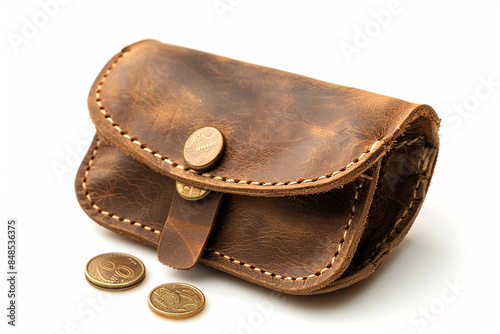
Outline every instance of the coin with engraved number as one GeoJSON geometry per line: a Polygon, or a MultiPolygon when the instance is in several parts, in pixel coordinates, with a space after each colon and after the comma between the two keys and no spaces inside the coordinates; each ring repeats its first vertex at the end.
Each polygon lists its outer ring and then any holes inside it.
{"type": "Polygon", "coordinates": [[[208,195],[211,192],[208,190],[196,187],[182,183],[183,182],[176,181],[176,189],[180,196],[185,199],[187,200],[194,201],[201,199],[208,195]]]}
{"type": "Polygon", "coordinates": [[[187,140],[184,147],[184,160],[189,167],[199,172],[204,171],[212,167],[221,159],[224,152],[225,145],[224,138],[218,130],[212,127],[204,127],[194,132],[187,140]]]}
{"type": "Polygon", "coordinates": [[[148,300],[149,308],[156,314],[167,318],[176,319],[184,319],[198,314],[205,307],[205,298],[202,292],[197,288],[191,285],[184,283],[166,283],[155,288],[150,292],[148,300]]]}
{"type": "Polygon", "coordinates": [[[94,287],[110,291],[119,291],[129,289],[134,287],[141,283],[145,276],[145,266],[141,261],[132,255],[121,253],[105,253],[92,258],[87,264],[85,268],[85,275],[89,283],[94,287]]]}

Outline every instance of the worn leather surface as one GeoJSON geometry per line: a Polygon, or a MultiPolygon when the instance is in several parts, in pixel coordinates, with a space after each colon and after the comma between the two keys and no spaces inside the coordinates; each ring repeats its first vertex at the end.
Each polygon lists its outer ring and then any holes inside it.
{"type": "MultiPolygon", "coordinates": [[[[223,193],[223,197],[200,261],[236,276],[273,289],[294,294],[324,293],[348,286],[370,275],[383,261],[391,249],[399,244],[413,223],[427,191],[437,156],[439,119],[430,107],[324,82],[196,51],[144,40],[126,48],[108,62],[97,78],[89,94],[89,109],[98,132],[78,172],[75,185],[78,199],[82,207],[94,221],[118,233],[158,248],[165,223],[174,212],[169,212],[175,192],[175,180],[223,193]],[[191,133],[205,125],[220,129],[227,141],[226,153],[218,166],[202,175],[183,166],[182,151],[184,143],[191,133]]],[[[182,249],[181,243],[171,243],[171,247],[182,249]]]]}
{"type": "MultiPolygon", "coordinates": [[[[197,51],[152,41],[143,41],[125,48],[108,62],[99,75],[89,93],[88,104],[92,119],[103,138],[156,171],[187,183],[218,191],[256,196],[278,196],[326,191],[351,181],[382,156],[394,138],[400,135],[409,122],[424,114],[437,122],[437,118],[430,108],[381,95],[324,82],[285,72],[241,62],[197,51]],[[216,127],[225,136],[227,145],[224,157],[217,167],[205,173],[199,173],[187,168],[183,161],[183,146],[188,137],[196,130],[206,126],[216,127]]],[[[438,140],[432,132],[429,139],[435,144],[438,140]]]]}
{"type": "Polygon", "coordinates": [[[196,201],[192,201],[184,199],[176,192],[174,192],[170,207],[168,216],[163,227],[158,247],[158,257],[159,261],[168,266],[178,269],[189,269],[195,265],[201,255],[213,226],[222,198],[222,193],[216,192],[211,192],[204,198],[196,201]]]}

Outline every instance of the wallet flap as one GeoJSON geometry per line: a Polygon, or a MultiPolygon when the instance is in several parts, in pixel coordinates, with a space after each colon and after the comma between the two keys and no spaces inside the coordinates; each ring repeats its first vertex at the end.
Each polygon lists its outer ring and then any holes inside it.
{"type": "MultiPolygon", "coordinates": [[[[420,117],[429,118],[437,123],[437,117],[430,107],[356,89],[323,82],[299,75],[250,64],[202,52],[147,40],[129,46],[113,57],[103,69],[92,86],[88,101],[91,117],[102,139],[163,175],[203,188],[222,192],[258,196],[280,196],[316,193],[340,187],[354,180],[390,149],[396,137],[400,136],[409,123],[420,117]],[[219,164],[206,172],[198,172],[187,167],[183,157],[183,149],[186,141],[192,133],[203,127],[214,127],[222,133],[226,141],[226,151],[219,164]]],[[[428,131],[428,140],[438,142],[433,131],[428,131]]]]}

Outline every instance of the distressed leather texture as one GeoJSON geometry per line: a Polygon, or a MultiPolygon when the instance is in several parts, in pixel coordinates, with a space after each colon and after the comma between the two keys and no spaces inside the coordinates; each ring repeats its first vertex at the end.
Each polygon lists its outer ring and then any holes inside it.
{"type": "Polygon", "coordinates": [[[106,64],[91,88],[88,100],[89,112],[98,131],[78,171],[75,184],[78,200],[85,212],[97,223],[115,232],[158,249],[159,258],[172,267],[187,269],[198,261],[259,285],[290,294],[319,294],[349,286],[369,276],[383,262],[390,250],[401,242],[418,214],[428,189],[437,157],[439,119],[431,107],[326,82],[147,39],[126,47],[106,64]],[[202,173],[189,169],[182,159],[185,140],[196,130],[207,126],[216,127],[226,138],[226,151],[219,165],[202,173]],[[220,193],[220,203],[212,208],[191,209],[176,195],[175,180],[220,193]],[[193,227],[201,216],[204,221],[202,234],[193,227]],[[182,226],[190,227],[180,232],[182,241],[171,231],[182,226]]]}
{"type": "Polygon", "coordinates": [[[158,257],[159,261],[166,265],[179,269],[189,269],[195,265],[199,258],[205,246],[215,221],[222,198],[222,193],[214,192],[210,192],[205,198],[195,201],[190,201],[183,198],[176,192],[174,192],[167,219],[162,229],[158,249],[158,257]]]}

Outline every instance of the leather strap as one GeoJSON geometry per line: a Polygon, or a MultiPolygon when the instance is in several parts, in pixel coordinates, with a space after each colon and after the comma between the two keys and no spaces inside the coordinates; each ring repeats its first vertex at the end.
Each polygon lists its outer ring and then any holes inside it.
{"type": "Polygon", "coordinates": [[[158,251],[158,257],[159,261],[168,266],[178,269],[189,269],[197,262],[204,248],[213,226],[222,198],[222,193],[218,192],[212,192],[202,199],[195,201],[190,201],[183,198],[175,191],[171,204],[168,216],[161,232],[161,236],[158,251]]]}

